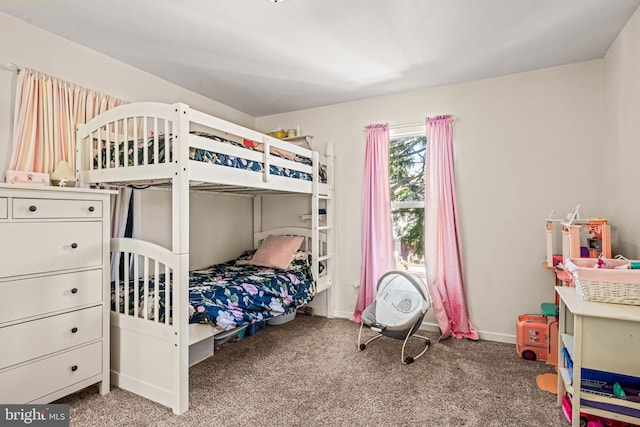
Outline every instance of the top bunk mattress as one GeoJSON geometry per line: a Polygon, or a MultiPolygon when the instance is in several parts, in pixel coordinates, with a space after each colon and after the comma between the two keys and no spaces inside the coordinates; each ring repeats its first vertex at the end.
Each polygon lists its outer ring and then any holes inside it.
{"type": "MultiPolygon", "coordinates": [[[[152,136],[144,141],[138,141],[137,147],[126,145],[126,155],[124,142],[117,144],[109,144],[109,150],[105,147],[97,150],[93,160],[93,169],[100,169],[113,168],[117,165],[127,165],[131,167],[137,164],[155,164],[164,163],[168,160],[165,156],[167,144],[164,134],[160,134],[156,137],[152,136]],[[157,139],[158,143],[157,154],[154,146],[157,139]]],[[[189,160],[218,165],[260,173],[264,171],[264,163],[247,159],[242,157],[212,151],[200,148],[189,147],[189,160]]],[[[260,151],[260,144],[246,139],[241,143],[214,134],[198,131],[190,131],[191,135],[202,137],[254,151],[260,151]]],[[[313,178],[311,173],[285,167],[269,164],[269,174],[312,182],[313,178]]],[[[307,166],[312,166],[312,159],[279,149],[272,149],[271,154],[307,166]]],[[[327,183],[327,172],[325,166],[319,165],[319,183],[327,183]]],[[[171,134],[168,139],[168,144],[172,143],[171,134]]]]}

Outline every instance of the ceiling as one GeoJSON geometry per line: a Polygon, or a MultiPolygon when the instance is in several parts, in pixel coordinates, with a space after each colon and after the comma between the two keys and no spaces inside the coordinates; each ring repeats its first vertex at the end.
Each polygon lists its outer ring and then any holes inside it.
{"type": "Polygon", "coordinates": [[[256,117],[439,85],[463,82],[603,57],[611,43],[640,4],[639,0],[282,0],[277,3],[264,0],[0,0],[0,10],[50,32],[115,58],[256,117]]]}

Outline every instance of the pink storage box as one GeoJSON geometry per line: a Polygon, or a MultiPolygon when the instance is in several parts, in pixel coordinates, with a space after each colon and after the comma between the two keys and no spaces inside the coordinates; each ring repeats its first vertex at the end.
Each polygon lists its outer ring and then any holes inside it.
{"type": "Polygon", "coordinates": [[[38,185],[47,186],[50,182],[48,173],[43,173],[20,171],[13,171],[9,170],[6,171],[5,182],[12,184],[19,184],[38,185]]]}

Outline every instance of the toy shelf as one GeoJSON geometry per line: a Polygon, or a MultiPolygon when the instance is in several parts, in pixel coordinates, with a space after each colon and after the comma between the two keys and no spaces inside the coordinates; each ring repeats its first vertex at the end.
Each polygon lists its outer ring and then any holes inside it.
{"type": "Polygon", "coordinates": [[[588,414],[640,425],[640,403],[622,399],[608,395],[602,395],[581,389],[582,379],[583,370],[598,371],[602,374],[633,377],[640,381],[640,366],[635,355],[640,354],[640,336],[637,332],[640,325],[640,306],[635,306],[584,301],[577,295],[575,287],[555,287],[560,299],[559,327],[558,390],[558,406],[562,405],[563,390],[569,394],[573,401],[571,418],[573,427],[580,427],[580,413],[588,414]],[[562,351],[563,344],[573,361],[573,368],[571,373],[562,351]]]}
{"type": "Polygon", "coordinates": [[[572,359],[573,359],[574,355],[574,340],[575,342],[574,336],[566,333],[561,333],[562,342],[564,346],[567,350],[572,359]]]}
{"type": "Polygon", "coordinates": [[[568,368],[564,367],[561,367],[558,369],[564,383],[566,391],[571,395],[573,395],[573,391],[572,380],[571,374],[568,368]]]}

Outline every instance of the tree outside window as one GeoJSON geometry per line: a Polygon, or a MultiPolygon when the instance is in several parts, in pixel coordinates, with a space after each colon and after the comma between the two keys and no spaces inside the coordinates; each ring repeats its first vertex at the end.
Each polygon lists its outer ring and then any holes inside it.
{"type": "Polygon", "coordinates": [[[408,270],[420,276],[425,276],[424,259],[424,211],[425,189],[424,170],[426,151],[426,137],[423,132],[390,137],[390,191],[395,249],[396,267],[401,270],[408,270]]]}

